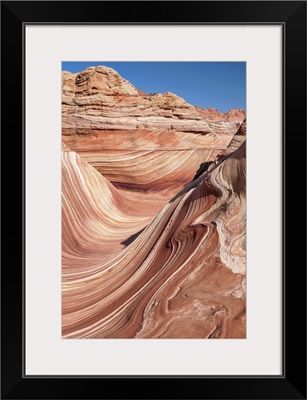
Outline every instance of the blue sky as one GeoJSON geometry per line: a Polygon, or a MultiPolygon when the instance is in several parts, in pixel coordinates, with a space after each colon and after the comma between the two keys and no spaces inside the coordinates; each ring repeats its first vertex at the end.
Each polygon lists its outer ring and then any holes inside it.
{"type": "Polygon", "coordinates": [[[100,61],[98,62],[62,62],[62,70],[73,72],[80,72],[89,66],[105,65],[114,69],[124,78],[131,82],[135,87],[148,93],[164,93],[168,91],[174,93],[183,98],[190,104],[204,108],[211,107],[215,108],[222,112],[226,112],[230,109],[235,108],[239,108],[246,109],[246,62],[110,62],[100,61]]]}

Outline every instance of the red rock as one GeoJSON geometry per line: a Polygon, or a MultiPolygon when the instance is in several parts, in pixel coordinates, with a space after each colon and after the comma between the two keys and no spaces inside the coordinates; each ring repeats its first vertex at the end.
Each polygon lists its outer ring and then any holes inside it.
{"type": "MultiPolygon", "coordinates": [[[[92,205],[75,197],[71,205],[79,209],[81,204],[85,213],[92,216],[92,223],[86,223],[87,219],[80,218],[79,223],[73,223],[77,213],[71,213],[73,220],[67,225],[73,232],[64,235],[64,261],[62,280],[62,333],[65,338],[245,338],[245,315],[246,299],[245,288],[246,250],[245,197],[245,142],[238,150],[215,168],[201,176],[170,201],[129,246],[107,261],[103,261],[106,246],[114,241],[112,224],[118,225],[119,231],[125,227],[116,217],[118,212],[107,213],[102,206],[100,213],[95,212],[94,203],[101,198],[114,210],[116,206],[108,194],[114,191],[103,179],[100,197],[90,193],[92,205]],[[70,266],[68,254],[77,254],[84,250],[85,259],[81,258],[80,264],[75,261],[70,266]],[[104,239],[103,235],[104,215],[112,220],[109,234],[104,239]],[[80,236],[76,241],[71,238],[80,236]],[[66,253],[67,247],[71,253],[66,253]]],[[[79,177],[69,189],[81,193],[77,185],[91,184],[79,177]]]]}
{"type": "Polygon", "coordinates": [[[110,67],[89,67],[80,74],[62,73],[62,83],[63,103],[62,110],[62,140],[71,150],[75,151],[108,179],[117,185],[127,187],[131,184],[135,190],[139,184],[141,190],[148,189],[151,185],[156,188],[160,185],[177,186],[177,191],[190,181],[201,163],[205,161],[214,160],[217,153],[226,148],[240,125],[243,117],[241,111],[224,115],[213,109],[202,110],[187,103],[180,97],[170,92],[162,94],[147,94],[137,89],[110,67]],[[149,176],[146,159],[151,161],[153,157],[163,170],[155,171],[149,166],[153,176],[149,176]],[[170,177],[165,175],[167,170],[174,171],[170,177]],[[141,165],[145,167],[144,174],[140,174],[141,165]],[[129,154],[123,165],[124,157],[129,149],[129,154]],[[138,166],[138,174],[134,173],[136,162],[138,166]],[[118,150],[124,150],[121,157],[118,150]],[[155,180],[159,173],[159,181],[155,180]],[[172,175],[174,180],[169,182],[172,175]]]}
{"type": "Polygon", "coordinates": [[[204,110],[186,103],[183,99],[169,92],[162,94],[147,94],[137,89],[114,70],[104,67],[91,67],[79,74],[63,72],[62,91],[63,95],[62,152],[62,338],[246,338],[246,127],[244,110],[231,110],[225,114],[211,108],[204,110]]]}

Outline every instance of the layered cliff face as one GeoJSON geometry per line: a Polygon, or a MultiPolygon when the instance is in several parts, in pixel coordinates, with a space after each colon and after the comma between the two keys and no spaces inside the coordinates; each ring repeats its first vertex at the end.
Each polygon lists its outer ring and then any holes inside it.
{"type": "Polygon", "coordinates": [[[246,135],[245,114],[242,110],[232,111],[219,117],[217,111],[197,109],[174,94],[147,94],[137,89],[113,70],[105,67],[87,68],[79,75],[63,72],[62,222],[62,338],[245,338],[246,219],[245,204],[245,139],[246,135]]]}
{"type": "Polygon", "coordinates": [[[62,141],[75,151],[86,161],[100,172],[107,179],[118,187],[144,191],[150,190],[155,191],[173,187],[172,195],[183,188],[193,177],[200,164],[205,161],[214,160],[218,153],[226,148],[239,128],[245,116],[242,110],[221,114],[218,120],[215,115],[211,117],[211,109],[203,110],[187,103],[181,98],[169,92],[162,94],[148,94],[141,92],[111,68],[102,66],[88,68],[79,74],[62,73],[62,141]]]}

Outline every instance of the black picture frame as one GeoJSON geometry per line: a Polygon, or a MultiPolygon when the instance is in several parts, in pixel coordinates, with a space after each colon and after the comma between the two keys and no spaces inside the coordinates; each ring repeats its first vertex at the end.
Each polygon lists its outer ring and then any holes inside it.
{"type": "MultiPolygon", "coordinates": [[[[1,322],[1,398],[6,399],[142,399],[306,399],[306,238],[305,231],[306,211],[306,10],[306,1],[225,1],[165,2],[45,1],[1,1],[1,83],[2,87],[1,118],[2,213],[1,322]],[[283,108],[284,112],[283,135],[283,313],[284,320],[283,343],[283,374],[279,376],[196,376],[189,377],[175,376],[76,377],[72,376],[51,377],[47,376],[37,377],[24,376],[24,313],[25,227],[24,212],[25,208],[24,119],[24,78],[23,74],[24,54],[23,32],[25,24],[183,24],[279,24],[283,26],[284,41],[283,90],[283,108]]],[[[270,312],[268,298],[268,309],[263,312],[270,312]]]]}

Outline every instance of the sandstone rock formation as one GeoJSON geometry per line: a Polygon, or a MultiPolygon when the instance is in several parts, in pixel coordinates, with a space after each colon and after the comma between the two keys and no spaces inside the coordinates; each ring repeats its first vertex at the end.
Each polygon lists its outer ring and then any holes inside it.
{"type": "Polygon", "coordinates": [[[212,117],[211,109],[203,110],[186,103],[185,100],[169,92],[162,94],[148,94],[141,92],[110,67],[91,67],[78,74],[63,72],[62,77],[62,140],[68,146],[119,188],[130,188],[142,190],[157,190],[166,186],[174,188],[173,195],[193,178],[200,164],[205,161],[214,160],[217,154],[226,148],[239,128],[246,114],[241,110],[233,110],[224,115],[218,112],[219,118],[212,117]],[[154,165],[159,168],[154,171],[154,165]]]}
{"type": "Polygon", "coordinates": [[[246,155],[245,142],[246,134],[245,113],[239,110],[220,115],[217,110],[202,110],[186,103],[183,99],[171,93],[159,94],[146,94],[121,77],[116,71],[102,66],[89,68],[79,74],[63,73],[62,176],[62,338],[244,338],[246,334],[245,310],[246,306],[246,197],[245,193],[246,155]]]}
{"type": "Polygon", "coordinates": [[[230,110],[224,114],[219,111],[215,109],[210,107],[205,109],[203,109],[199,107],[195,107],[205,120],[212,121],[241,121],[245,119],[246,115],[245,111],[241,109],[234,109],[230,110]]]}

